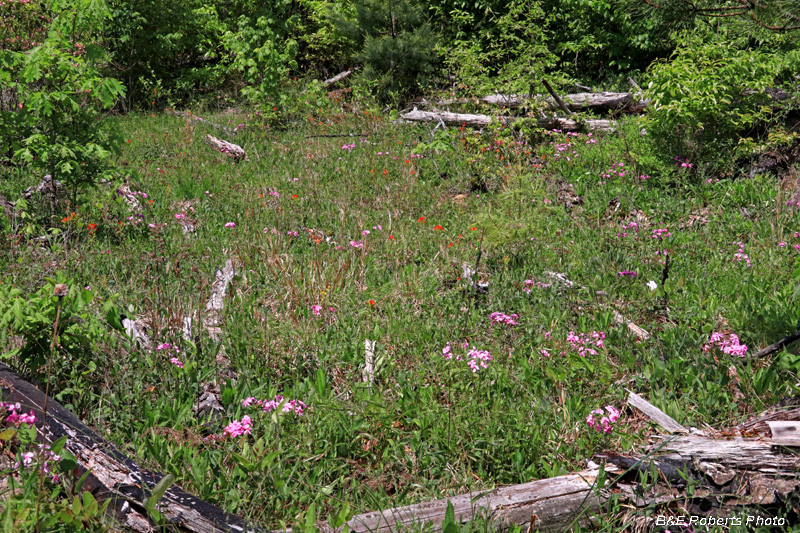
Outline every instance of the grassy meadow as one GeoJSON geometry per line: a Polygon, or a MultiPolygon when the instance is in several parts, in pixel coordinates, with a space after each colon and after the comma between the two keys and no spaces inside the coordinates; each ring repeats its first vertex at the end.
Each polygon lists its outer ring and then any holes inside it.
{"type": "MultiPolygon", "coordinates": [[[[577,471],[598,451],[630,451],[655,430],[641,414],[626,408],[627,389],[636,392],[688,427],[724,427],[797,392],[799,358],[788,352],[755,362],[720,348],[742,344],[749,355],[796,329],[795,260],[800,249],[800,202],[789,194],[794,183],[771,176],[719,178],[680,160],[664,163],[632,117],[614,134],[578,134],[500,127],[478,131],[400,123],[378,110],[331,108],[309,114],[281,128],[242,110],[202,116],[237,131],[235,136],[164,113],[114,117],[127,141],[116,163],[120,177],[137,194],[139,207],[132,209],[106,185],[89,191],[78,208],[63,200],[56,213],[32,198],[26,220],[9,221],[0,259],[1,288],[13,287],[30,297],[58,275],[85,298],[83,312],[103,317],[111,303],[128,317],[147,320],[154,348],[140,348],[110,326],[92,336],[92,350],[59,357],[50,380],[51,394],[143,466],[175,475],[177,484],[199,497],[270,528],[304,524],[311,509],[317,519],[356,514],[577,471]],[[189,341],[181,335],[182,318],[205,309],[215,275],[232,258],[237,272],[226,292],[218,341],[196,326],[189,341]],[[250,160],[237,162],[202,142],[207,132],[243,146],[250,160]],[[198,396],[216,386],[223,411],[215,420],[194,414],[198,396]],[[54,217],[59,231],[38,242],[25,238],[25,224],[54,217]],[[609,405],[622,413],[605,424],[590,427],[586,417],[609,405]],[[613,320],[615,310],[653,335],[644,341],[613,320]],[[375,341],[374,381],[364,377],[366,340],[375,341]],[[469,280],[489,287],[476,292],[469,280]]],[[[0,193],[13,199],[42,176],[21,175],[0,182],[0,193]]],[[[6,330],[3,342],[13,348],[16,338],[6,330]]],[[[25,371],[16,355],[4,362],[25,371]]]]}

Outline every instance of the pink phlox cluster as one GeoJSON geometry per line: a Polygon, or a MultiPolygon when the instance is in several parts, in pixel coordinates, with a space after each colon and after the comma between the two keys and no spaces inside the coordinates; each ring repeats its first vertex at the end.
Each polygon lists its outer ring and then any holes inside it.
{"type": "Polygon", "coordinates": [[[278,191],[274,190],[270,190],[269,195],[272,196],[276,197],[276,198],[280,197],[280,193],[278,191]]]}
{"type": "Polygon", "coordinates": [[[351,240],[350,243],[351,246],[355,248],[363,248],[364,244],[363,241],[355,241],[351,240]]]}
{"type": "Polygon", "coordinates": [[[318,305],[312,305],[311,308],[312,311],[315,316],[316,316],[320,315],[322,310],[322,306],[318,305]]]}
{"type": "Polygon", "coordinates": [[[282,412],[293,412],[301,417],[304,413],[302,412],[308,407],[305,403],[297,399],[285,401],[284,395],[276,395],[273,400],[259,400],[253,397],[246,398],[242,403],[243,407],[249,407],[255,405],[260,405],[263,411],[270,412],[276,410],[283,405],[282,412]]]}
{"type": "Polygon", "coordinates": [[[604,347],[605,332],[601,332],[593,331],[589,334],[577,334],[571,330],[567,336],[567,340],[570,344],[571,348],[576,351],[580,356],[595,355],[598,353],[593,347],[602,348],[604,347]]]}
{"type": "Polygon", "coordinates": [[[625,271],[621,271],[618,273],[618,277],[634,277],[638,276],[638,273],[634,271],[624,270],[625,271]]]}
{"type": "Polygon", "coordinates": [[[349,151],[353,149],[357,145],[353,144],[345,144],[342,146],[342,150],[347,150],[349,151]]]}
{"type": "Polygon", "coordinates": [[[299,235],[300,234],[296,231],[287,231],[287,235],[295,237],[298,237],[299,235]]]}
{"type": "Polygon", "coordinates": [[[171,363],[179,368],[183,369],[183,364],[177,357],[173,355],[173,350],[175,354],[180,354],[180,349],[176,346],[169,343],[162,343],[157,346],[156,351],[163,351],[165,356],[170,358],[170,363],[171,363]]]}
{"type": "Polygon", "coordinates": [[[731,244],[738,246],[738,252],[734,254],[733,262],[739,262],[744,261],[748,266],[752,266],[748,255],[744,253],[744,247],[743,243],[739,241],[736,241],[731,244]]]}
{"type": "Polygon", "coordinates": [[[730,355],[735,355],[740,357],[744,357],[748,349],[746,345],[741,344],[737,335],[733,333],[729,333],[713,332],[708,342],[703,347],[703,351],[708,352],[715,347],[720,349],[724,353],[730,355]]]}
{"type": "MultiPolygon", "coordinates": [[[[53,465],[61,461],[61,456],[53,452],[48,445],[38,444],[38,451],[39,459],[41,462],[41,470],[43,474],[49,474],[51,481],[55,483],[59,481],[59,477],[57,473],[52,471],[53,465]]],[[[32,466],[37,458],[37,453],[33,451],[29,451],[22,454],[22,461],[16,463],[13,468],[17,469],[21,466],[27,469],[32,466]]]]}
{"type": "Polygon", "coordinates": [[[611,424],[615,423],[619,419],[620,413],[617,409],[610,405],[606,405],[605,409],[609,416],[604,416],[605,412],[601,409],[597,409],[593,411],[587,416],[586,421],[589,426],[597,431],[601,431],[607,434],[611,432],[611,424]],[[594,415],[600,415],[602,418],[598,421],[595,420],[594,415]]]}
{"type": "Polygon", "coordinates": [[[234,420],[224,428],[224,435],[227,437],[234,438],[243,435],[252,433],[252,419],[246,415],[240,420],[234,420]]]}
{"type": "Polygon", "coordinates": [[[490,318],[493,323],[503,323],[509,325],[517,325],[516,319],[520,318],[515,314],[507,315],[503,313],[499,312],[491,313],[490,318]]]}
{"type": "Polygon", "coordinates": [[[652,232],[651,236],[652,238],[661,240],[661,239],[672,236],[671,232],[666,228],[662,228],[658,229],[654,229],[652,232]]]}
{"type": "Polygon", "coordinates": [[[467,363],[474,373],[478,372],[478,366],[480,365],[481,368],[487,368],[487,362],[493,359],[489,351],[483,350],[477,350],[474,346],[466,355],[471,358],[467,363]]]}
{"type": "Polygon", "coordinates": [[[13,424],[16,426],[23,424],[27,424],[31,428],[36,424],[37,419],[32,410],[27,414],[20,411],[23,409],[19,403],[0,403],[5,409],[8,414],[5,420],[7,424],[13,424]]]}
{"type": "Polygon", "coordinates": [[[551,284],[544,283],[530,279],[531,280],[525,280],[524,283],[523,291],[527,293],[531,293],[531,287],[536,286],[542,288],[547,288],[551,286],[551,284]]]}
{"type": "MultiPolygon", "coordinates": [[[[492,361],[493,358],[490,352],[486,350],[479,350],[473,346],[467,353],[465,357],[468,357],[467,366],[471,369],[473,373],[477,373],[480,368],[488,368],[488,361],[492,361]]],[[[463,358],[461,354],[453,354],[451,343],[448,341],[444,348],[442,350],[442,354],[445,360],[451,360],[455,356],[455,361],[461,361],[463,358]]],[[[469,343],[465,341],[460,347],[465,350],[469,347],[469,343]]]]}
{"type": "Polygon", "coordinates": [[[229,228],[235,228],[236,226],[237,225],[233,222],[227,222],[224,226],[224,227],[229,228]]]}
{"type": "Polygon", "coordinates": [[[689,161],[689,159],[682,159],[678,156],[677,155],[674,159],[676,163],[675,164],[680,167],[685,168],[692,168],[692,164],[689,161]]]}

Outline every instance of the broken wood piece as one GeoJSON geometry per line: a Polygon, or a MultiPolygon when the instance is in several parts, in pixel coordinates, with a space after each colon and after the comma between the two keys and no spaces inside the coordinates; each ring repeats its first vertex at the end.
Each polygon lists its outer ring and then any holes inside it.
{"type": "Polygon", "coordinates": [[[628,391],[629,395],[627,403],[642,412],[666,431],[670,433],[689,433],[688,429],[677,422],[662,411],[631,391],[628,391]]]}
{"type": "Polygon", "coordinates": [[[221,334],[222,317],[221,313],[224,306],[224,299],[228,286],[233,279],[235,272],[233,259],[229,258],[222,269],[215,272],[215,280],[212,285],[211,294],[206,304],[206,316],[205,323],[206,329],[213,340],[218,341],[221,334]]]}
{"type": "Polygon", "coordinates": [[[367,339],[364,341],[365,347],[365,366],[362,375],[362,381],[371,386],[374,380],[374,373],[375,359],[374,354],[376,341],[367,339]]]}
{"type": "Polygon", "coordinates": [[[800,422],[794,421],[769,421],[767,422],[772,434],[772,444],[778,446],[800,446],[800,422]]]}
{"type": "Polygon", "coordinates": [[[233,158],[238,160],[242,159],[246,161],[249,161],[244,150],[240,146],[223,140],[218,139],[207,133],[206,138],[207,143],[217,150],[233,158]]]}
{"type": "Polygon", "coordinates": [[[356,69],[355,68],[340,73],[333,77],[322,82],[325,85],[330,85],[335,83],[351,75],[356,69]]]}
{"type": "Polygon", "coordinates": [[[143,320],[135,321],[124,316],[121,320],[121,324],[125,329],[126,333],[131,340],[134,347],[138,342],[143,348],[148,349],[152,346],[151,340],[145,331],[145,325],[143,320]]]}
{"type": "MultiPolygon", "coordinates": [[[[164,476],[159,473],[146,470],[118,450],[114,445],[95,433],[69,411],[11,370],[8,366],[0,363],[0,381],[3,401],[21,404],[23,411],[33,410],[39,424],[36,428],[40,442],[49,445],[64,436],[68,437],[63,447],[75,456],[78,465],[74,473],[77,478],[89,472],[81,488],[94,494],[99,501],[111,500],[107,511],[126,528],[143,533],[162,531],[162,527],[150,521],[144,502],[153,488],[164,476]],[[42,416],[46,405],[47,411],[46,417],[42,416]]],[[[240,518],[193,496],[177,486],[170,486],[156,505],[156,509],[166,518],[168,525],[182,531],[201,533],[268,533],[265,529],[249,524],[240,518]]]]}
{"type": "Polygon", "coordinates": [[[612,309],[613,312],[614,322],[621,325],[626,325],[633,335],[644,341],[644,340],[648,340],[651,336],[649,332],[638,326],[620,313],[616,309],[612,309]]]}
{"type": "Polygon", "coordinates": [[[59,180],[53,180],[51,175],[47,173],[36,186],[28,187],[22,194],[22,198],[26,200],[30,200],[35,192],[41,195],[58,193],[64,190],[64,186],[59,180]]]}

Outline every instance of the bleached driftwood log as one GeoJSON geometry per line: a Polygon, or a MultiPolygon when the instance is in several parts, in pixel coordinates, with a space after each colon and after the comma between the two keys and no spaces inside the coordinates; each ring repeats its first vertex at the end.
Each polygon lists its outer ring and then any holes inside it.
{"type": "MultiPolygon", "coordinates": [[[[137,532],[148,533],[162,531],[162,527],[150,521],[143,502],[153,488],[164,476],[142,468],[113,445],[94,432],[57,402],[23,379],[4,364],[0,364],[0,380],[3,401],[21,404],[23,413],[33,410],[38,422],[37,431],[40,442],[50,444],[66,435],[67,439],[64,448],[73,454],[77,461],[77,467],[73,473],[75,481],[89,471],[81,490],[89,491],[102,501],[112,500],[107,511],[126,528],[137,532]],[[45,404],[47,409],[46,421],[43,415],[45,404]]],[[[248,524],[243,520],[197,498],[173,484],[156,505],[156,509],[162,513],[170,526],[180,531],[203,533],[268,533],[264,529],[248,524]]]]}
{"type": "Polygon", "coordinates": [[[246,152],[239,146],[229,142],[215,138],[208,133],[206,136],[206,142],[219,151],[233,158],[238,160],[242,159],[247,160],[246,152]]]}
{"type": "MultiPolygon", "coordinates": [[[[415,122],[430,122],[437,123],[442,122],[447,125],[454,125],[481,128],[486,127],[495,120],[503,124],[510,124],[514,119],[510,117],[495,117],[487,115],[421,111],[416,109],[401,116],[403,120],[415,122]]],[[[537,120],[537,126],[548,129],[559,129],[563,131],[578,131],[583,128],[590,131],[613,131],[616,126],[615,121],[594,119],[582,121],[554,117],[537,120]]]]}

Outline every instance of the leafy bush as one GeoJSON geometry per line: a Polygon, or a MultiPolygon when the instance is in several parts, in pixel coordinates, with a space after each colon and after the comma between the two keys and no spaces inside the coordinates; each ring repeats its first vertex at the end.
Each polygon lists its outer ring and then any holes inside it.
{"type": "Polygon", "coordinates": [[[62,275],[50,281],[32,297],[26,298],[21,290],[5,285],[0,290],[0,336],[4,337],[8,334],[22,337],[22,344],[3,353],[0,358],[15,358],[34,374],[50,359],[54,327],[58,316],[56,335],[56,352],[65,356],[53,358],[58,367],[53,369],[54,375],[59,375],[58,368],[64,365],[86,367],[91,371],[97,366],[91,359],[94,346],[108,330],[106,323],[117,329],[122,330],[117,309],[114,305],[114,298],[110,298],[102,306],[106,319],[105,324],[89,306],[95,296],[89,288],[78,290],[73,282],[68,282],[62,275]],[[53,292],[57,284],[65,284],[73,289],[59,301],[53,292]]]}
{"type": "Polygon", "coordinates": [[[297,21],[297,17],[289,15],[292,2],[288,0],[279,0],[252,6],[240,15],[236,21],[235,26],[228,30],[222,38],[226,48],[233,57],[232,67],[242,73],[244,80],[249,85],[241,92],[253,100],[278,97],[278,83],[286,77],[290,68],[297,68],[294,59],[297,49],[297,42],[290,36],[292,27],[297,21]]]}
{"type": "Polygon", "coordinates": [[[743,135],[765,117],[769,110],[765,105],[770,101],[765,91],[773,83],[778,64],[778,57],[756,51],[736,49],[724,42],[706,42],[698,35],[686,37],[685,43],[676,50],[670,59],[656,62],[651,68],[653,80],[646,94],[653,101],[647,129],[667,157],[691,161],[696,169],[699,163],[709,167],[725,167],[732,163],[732,149],[743,135]]]}
{"type": "Polygon", "coordinates": [[[0,152],[12,151],[15,158],[40,174],[49,174],[66,185],[74,202],[82,189],[97,183],[109,171],[111,154],[121,145],[121,138],[103,119],[101,111],[111,108],[124,91],[119,81],[101,76],[98,65],[104,60],[103,51],[91,42],[110,13],[104,3],[92,0],[52,1],[47,5],[55,13],[49,33],[42,44],[28,51],[6,50],[0,54],[0,78],[17,102],[16,108],[0,110],[0,152]]]}
{"type": "MultiPolygon", "coordinates": [[[[456,75],[459,82],[473,93],[501,90],[505,92],[527,92],[533,80],[554,64],[555,57],[548,50],[543,29],[546,17],[539,1],[532,0],[506,1],[497,2],[476,2],[474,6],[462,3],[450,12],[448,18],[456,29],[449,29],[453,40],[440,48],[447,65],[456,75]]],[[[443,7],[438,10],[442,16],[447,14],[443,7]]]]}

